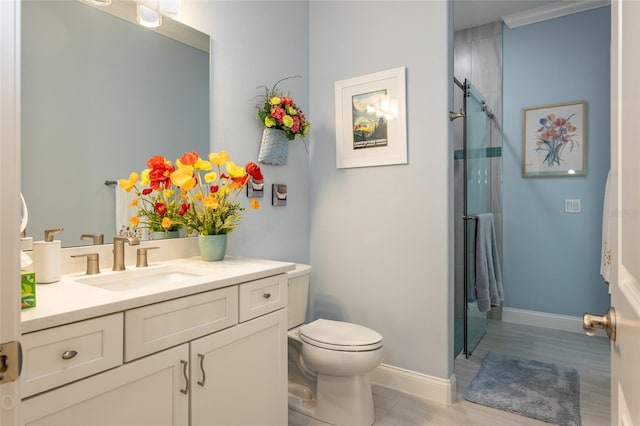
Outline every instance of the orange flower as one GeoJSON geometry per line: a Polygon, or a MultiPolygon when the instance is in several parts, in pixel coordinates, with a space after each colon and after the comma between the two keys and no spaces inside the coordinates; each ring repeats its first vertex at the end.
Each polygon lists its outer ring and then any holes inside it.
{"type": "Polygon", "coordinates": [[[213,209],[217,208],[219,204],[218,199],[212,196],[208,196],[203,198],[202,202],[204,207],[206,208],[213,209]]]}
{"type": "Polygon", "coordinates": [[[135,227],[139,225],[140,221],[139,217],[135,216],[134,216],[130,218],[130,224],[135,227]]]}
{"type": "Polygon", "coordinates": [[[195,152],[185,152],[181,158],[179,160],[182,165],[193,166],[198,161],[199,157],[198,153],[194,151],[195,152]]]}
{"type": "Polygon", "coordinates": [[[260,208],[260,204],[258,200],[256,198],[252,198],[251,201],[251,207],[256,210],[260,208]]]}
{"type": "Polygon", "coordinates": [[[167,229],[171,227],[173,223],[172,224],[172,220],[168,217],[164,217],[161,223],[161,226],[165,229],[167,229]]]}

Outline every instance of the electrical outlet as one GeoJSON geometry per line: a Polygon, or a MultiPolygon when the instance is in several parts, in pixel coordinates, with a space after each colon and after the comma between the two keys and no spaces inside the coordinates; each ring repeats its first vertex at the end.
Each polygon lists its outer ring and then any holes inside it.
{"type": "Polygon", "coordinates": [[[565,212],[568,213],[580,213],[581,211],[581,200],[579,199],[565,199],[565,212]]]}

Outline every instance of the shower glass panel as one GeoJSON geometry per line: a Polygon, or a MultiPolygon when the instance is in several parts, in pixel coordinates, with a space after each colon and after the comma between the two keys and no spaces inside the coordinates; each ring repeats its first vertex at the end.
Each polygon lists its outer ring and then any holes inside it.
{"type": "Polygon", "coordinates": [[[465,259],[464,275],[466,303],[465,317],[464,350],[467,357],[471,354],[486,332],[488,319],[486,313],[478,311],[477,304],[469,295],[474,287],[474,278],[473,274],[475,258],[474,247],[476,221],[474,219],[475,215],[490,211],[491,169],[490,159],[487,154],[491,141],[491,125],[484,98],[480,93],[469,81],[465,79],[464,109],[465,113],[464,136],[464,215],[462,219],[464,223],[465,259]]]}

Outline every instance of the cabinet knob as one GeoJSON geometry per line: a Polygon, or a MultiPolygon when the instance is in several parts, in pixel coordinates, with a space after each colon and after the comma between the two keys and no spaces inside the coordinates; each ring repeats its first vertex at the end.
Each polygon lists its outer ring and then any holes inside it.
{"type": "Polygon", "coordinates": [[[62,359],[67,360],[69,360],[73,358],[78,355],[77,351],[72,350],[70,351],[65,351],[62,355],[62,359]]]}
{"type": "Polygon", "coordinates": [[[271,294],[269,293],[264,293],[263,296],[264,299],[269,299],[271,296],[271,294]]]}

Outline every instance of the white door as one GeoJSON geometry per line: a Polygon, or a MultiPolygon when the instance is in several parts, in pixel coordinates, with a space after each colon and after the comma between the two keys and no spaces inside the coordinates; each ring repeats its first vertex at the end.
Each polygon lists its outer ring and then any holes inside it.
{"type": "MultiPolygon", "coordinates": [[[[20,205],[19,190],[20,176],[19,127],[20,119],[19,114],[20,62],[19,58],[20,46],[19,40],[20,26],[20,4],[18,0],[0,0],[0,344],[18,340],[20,334],[19,245],[20,205]]],[[[0,385],[0,425],[19,425],[19,380],[0,385]]],[[[0,375],[5,376],[4,367],[0,364],[0,375]]]]}
{"type": "Polygon", "coordinates": [[[613,254],[611,276],[611,302],[616,312],[617,337],[612,345],[611,364],[612,425],[640,426],[640,362],[640,269],[640,2],[629,0],[614,0],[612,4],[612,123],[612,160],[613,195],[615,200],[615,221],[613,231],[613,254]]]}

